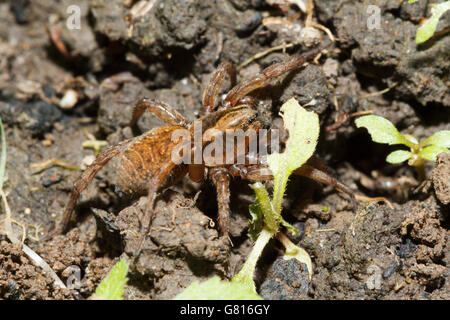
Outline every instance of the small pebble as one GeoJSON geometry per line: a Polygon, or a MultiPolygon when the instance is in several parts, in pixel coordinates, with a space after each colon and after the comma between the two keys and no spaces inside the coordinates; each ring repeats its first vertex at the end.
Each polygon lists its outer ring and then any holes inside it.
{"type": "Polygon", "coordinates": [[[55,129],[59,132],[63,132],[65,129],[63,125],[59,122],[55,122],[53,125],[55,129]]]}
{"type": "Polygon", "coordinates": [[[394,261],[389,267],[385,269],[382,275],[384,279],[387,279],[395,273],[398,266],[398,264],[394,261]]]}
{"type": "Polygon", "coordinates": [[[64,270],[65,267],[66,266],[59,261],[57,261],[53,264],[52,268],[55,272],[59,272],[63,270],[64,270]]]}
{"type": "Polygon", "coordinates": [[[321,38],[322,38],[321,32],[317,29],[312,27],[306,27],[301,30],[301,39],[305,46],[307,47],[311,47],[321,42],[321,38]]]}
{"type": "Polygon", "coordinates": [[[84,171],[85,169],[95,161],[96,157],[95,155],[88,155],[84,157],[80,166],[80,169],[84,171]]]}
{"type": "Polygon", "coordinates": [[[333,78],[338,76],[339,61],[338,63],[338,61],[334,59],[328,58],[325,62],[322,68],[324,73],[325,74],[327,78],[333,78]]]}
{"type": "Polygon", "coordinates": [[[72,89],[67,89],[69,90],[66,90],[63,97],[60,101],[59,106],[64,109],[70,109],[74,107],[78,101],[78,95],[76,91],[72,89]]]}
{"type": "Polygon", "coordinates": [[[370,275],[367,279],[366,282],[366,286],[369,290],[380,289],[382,284],[382,272],[381,268],[374,264],[371,264],[367,269],[367,274],[370,275]]]}

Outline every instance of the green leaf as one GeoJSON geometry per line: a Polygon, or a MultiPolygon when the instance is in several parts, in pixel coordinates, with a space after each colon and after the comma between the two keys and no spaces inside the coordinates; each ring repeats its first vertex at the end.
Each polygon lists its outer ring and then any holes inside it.
{"type": "MultiPolygon", "coordinates": [[[[292,97],[281,107],[281,115],[283,118],[285,127],[289,132],[289,137],[286,143],[286,147],[284,153],[274,153],[269,155],[267,159],[269,167],[274,175],[274,193],[272,202],[275,212],[280,213],[281,209],[282,201],[288,178],[293,171],[301,166],[311,157],[314,152],[316,147],[320,129],[318,116],[313,112],[309,112],[305,109],[292,97]]],[[[282,222],[285,226],[288,223],[282,222]]]]}
{"type": "Polygon", "coordinates": [[[414,144],[403,136],[390,121],[380,116],[374,115],[367,115],[357,118],[355,121],[355,123],[358,128],[363,127],[367,129],[371,137],[374,142],[387,144],[392,145],[399,144],[403,144],[413,149],[415,146],[414,144]]]}
{"type": "Polygon", "coordinates": [[[253,204],[249,206],[249,210],[251,217],[251,221],[250,219],[249,226],[248,235],[252,242],[255,242],[264,226],[264,215],[262,210],[260,206],[256,203],[253,204]]]}
{"type": "Polygon", "coordinates": [[[0,127],[1,141],[1,145],[0,164],[0,190],[2,189],[4,180],[6,164],[6,140],[3,125],[1,118],[0,119],[0,127]]]}
{"type": "Polygon", "coordinates": [[[444,130],[436,133],[424,140],[420,142],[419,146],[423,148],[430,145],[434,145],[439,147],[450,148],[450,130],[444,130]]]}
{"type": "Polygon", "coordinates": [[[285,127],[289,132],[289,138],[286,144],[286,148],[284,153],[274,153],[268,156],[268,163],[271,170],[275,176],[288,176],[296,169],[305,163],[314,153],[318,138],[320,129],[318,116],[313,112],[309,112],[305,109],[292,97],[281,108],[281,115],[283,118],[285,127]]]}
{"type": "Polygon", "coordinates": [[[417,29],[416,36],[416,43],[418,44],[422,43],[426,41],[432,37],[437,27],[440,18],[446,11],[450,9],[450,1],[449,1],[438,4],[433,4],[431,10],[432,16],[428,19],[417,29]]]}
{"type": "Polygon", "coordinates": [[[393,152],[392,152],[387,156],[386,161],[393,164],[400,163],[407,160],[412,157],[413,154],[411,152],[404,150],[398,150],[393,152]]]}
{"type": "Polygon", "coordinates": [[[417,1],[418,0],[410,0],[407,2],[412,3],[413,3],[417,1]]]}
{"type": "Polygon", "coordinates": [[[175,297],[175,300],[263,300],[260,296],[253,292],[252,288],[240,282],[235,282],[221,281],[220,276],[215,276],[201,283],[198,281],[194,282],[181,293],[175,297]]]}
{"type": "Polygon", "coordinates": [[[117,263],[116,263],[106,277],[105,277],[97,288],[94,295],[97,298],[111,300],[122,300],[123,290],[128,278],[126,277],[128,272],[129,266],[128,262],[124,259],[122,259],[117,263]]]}
{"type": "Polygon", "coordinates": [[[436,146],[434,144],[423,149],[419,152],[419,154],[422,158],[427,159],[427,160],[436,162],[436,159],[437,155],[443,152],[450,153],[450,150],[444,147],[436,146]]]}

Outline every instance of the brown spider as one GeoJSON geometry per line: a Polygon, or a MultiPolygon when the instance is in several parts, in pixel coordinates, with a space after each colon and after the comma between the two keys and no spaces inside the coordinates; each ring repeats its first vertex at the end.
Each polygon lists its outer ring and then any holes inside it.
{"type": "MultiPolygon", "coordinates": [[[[178,142],[171,140],[172,133],[178,129],[187,129],[193,135],[193,125],[174,109],[164,103],[143,98],[139,101],[134,109],[131,125],[134,125],[147,109],[169,125],[155,128],[141,135],[110,147],[101,152],[94,161],[81,175],[76,181],[69,201],[66,207],[61,225],[51,235],[62,233],[66,229],[80,195],[101,168],[114,158],[113,163],[118,176],[118,184],[122,192],[131,194],[148,193],[148,200],[141,227],[142,235],[138,246],[139,250],[151,225],[154,202],[159,190],[174,184],[188,174],[191,180],[198,182],[202,181],[206,175],[211,179],[217,190],[218,210],[220,231],[223,236],[228,236],[229,220],[230,176],[236,176],[253,181],[273,180],[273,175],[267,173],[267,165],[261,164],[251,165],[247,164],[207,165],[204,160],[199,164],[175,164],[171,158],[171,154],[178,142]]],[[[218,93],[225,76],[230,75],[233,84],[236,77],[234,69],[230,63],[222,63],[213,74],[203,96],[203,111],[200,120],[204,134],[209,129],[217,129],[221,131],[252,128],[257,130],[262,127],[257,118],[257,113],[254,99],[247,96],[251,91],[264,86],[273,78],[291,71],[317,55],[323,48],[318,48],[268,67],[259,74],[233,87],[226,96],[222,106],[216,108],[218,93]]],[[[336,187],[339,191],[347,193],[354,199],[352,191],[325,172],[326,167],[313,157],[309,162],[298,169],[295,173],[336,187]]],[[[204,147],[209,141],[203,134],[201,143],[204,147]]]]}

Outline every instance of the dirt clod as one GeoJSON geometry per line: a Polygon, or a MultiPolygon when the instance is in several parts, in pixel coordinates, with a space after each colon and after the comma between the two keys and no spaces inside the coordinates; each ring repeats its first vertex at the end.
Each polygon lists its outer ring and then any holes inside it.
{"type": "Polygon", "coordinates": [[[450,154],[446,153],[443,153],[437,156],[437,165],[433,172],[433,178],[432,176],[435,192],[437,197],[441,203],[446,205],[450,203],[450,154]]]}
{"type": "MultiPolygon", "coordinates": [[[[142,246],[142,251],[137,260],[133,261],[131,278],[144,279],[152,284],[151,294],[154,299],[166,299],[173,297],[195,280],[205,279],[216,273],[225,274],[229,251],[228,239],[219,238],[216,230],[210,227],[210,219],[193,206],[189,199],[185,199],[180,195],[172,192],[168,196],[171,202],[159,201],[156,206],[151,230],[149,235],[142,246]]],[[[140,238],[140,221],[146,205],[146,198],[142,198],[134,205],[126,208],[120,212],[115,222],[123,236],[123,242],[124,252],[131,257],[135,254],[137,245],[140,238]]]]}
{"type": "Polygon", "coordinates": [[[59,299],[73,299],[69,290],[61,289],[55,285],[52,280],[41,271],[40,268],[34,266],[26,257],[19,246],[11,244],[5,241],[1,241],[0,246],[0,296],[5,299],[19,300],[44,299],[50,298],[59,299]]]}
{"type": "Polygon", "coordinates": [[[277,259],[274,263],[271,270],[269,272],[268,279],[261,285],[260,292],[261,296],[265,299],[272,300],[302,300],[306,299],[309,291],[308,271],[304,264],[300,263],[298,260],[294,259],[287,260],[277,259]]]}

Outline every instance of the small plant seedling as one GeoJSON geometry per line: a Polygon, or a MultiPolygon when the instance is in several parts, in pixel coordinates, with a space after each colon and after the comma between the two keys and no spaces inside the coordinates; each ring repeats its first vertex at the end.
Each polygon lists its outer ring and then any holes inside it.
{"type": "MultiPolygon", "coordinates": [[[[435,32],[440,18],[446,11],[450,10],[450,0],[442,3],[436,4],[432,4],[431,13],[431,17],[426,20],[417,30],[416,37],[416,44],[420,44],[426,41],[432,37],[435,32]]],[[[415,2],[418,0],[409,0],[409,4],[415,2]]]]}
{"type": "Polygon", "coordinates": [[[94,299],[115,300],[122,300],[123,291],[125,285],[128,280],[127,275],[129,267],[128,263],[125,259],[121,259],[116,263],[108,274],[101,282],[97,288],[92,298],[94,299]]]}
{"type": "Polygon", "coordinates": [[[444,152],[450,152],[450,130],[440,131],[419,142],[416,138],[408,134],[402,135],[390,121],[380,116],[374,115],[368,115],[357,118],[355,121],[357,128],[363,127],[367,129],[371,137],[374,142],[392,145],[401,144],[407,146],[411,150],[397,150],[392,152],[387,156],[386,161],[393,164],[400,163],[408,160],[408,165],[416,167],[420,180],[424,180],[424,160],[435,161],[438,154],[444,152]]]}

